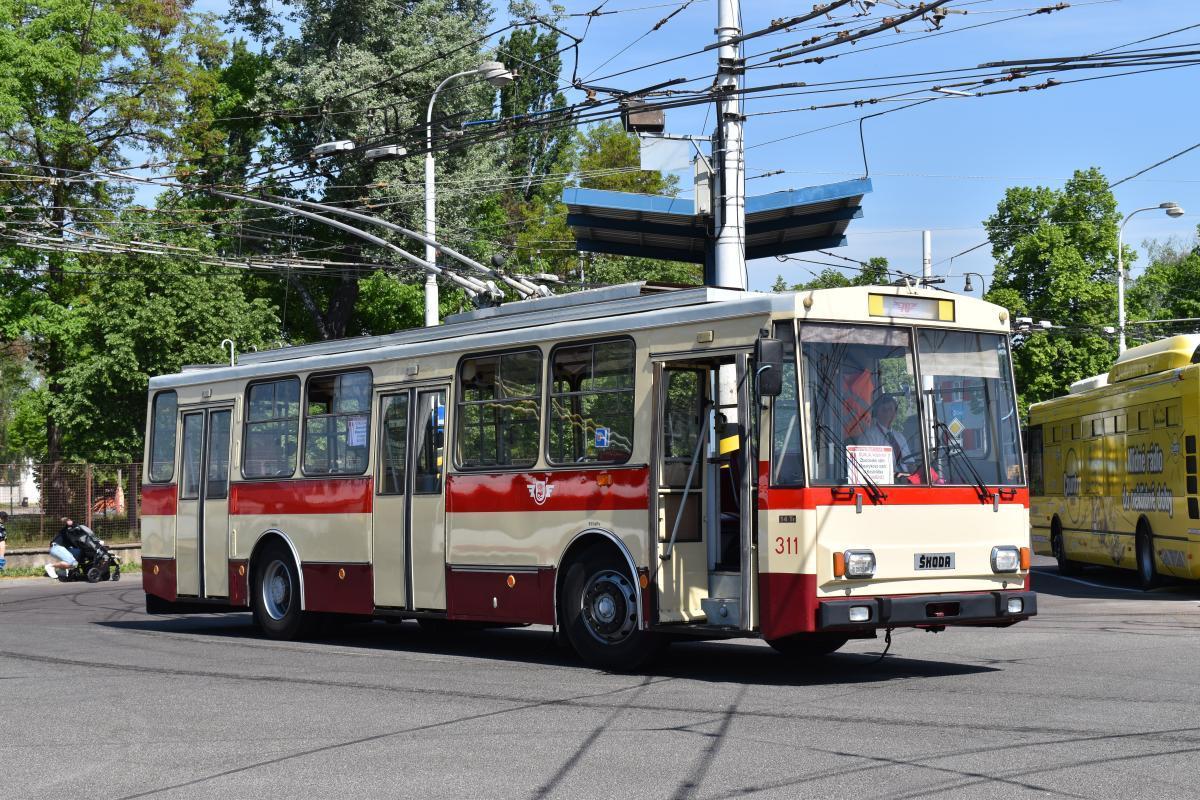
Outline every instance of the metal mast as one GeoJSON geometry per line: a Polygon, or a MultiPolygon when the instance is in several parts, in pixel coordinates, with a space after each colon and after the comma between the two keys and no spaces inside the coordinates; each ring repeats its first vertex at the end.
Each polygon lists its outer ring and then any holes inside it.
{"type": "Polygon", "coordinates": [[[744,117],[741,113],[741,95],[744,67],[739,57],[740,47],[736,40],[741,34],[740,0],[718,0],[718,69],[716,83],[717,99],[716,185],[718,194],[713,204],[716,239],[714,251],[714,285],[721,287],[746,290],[748,286],[745,252],[745,181],[743,129],[744,117]]]}

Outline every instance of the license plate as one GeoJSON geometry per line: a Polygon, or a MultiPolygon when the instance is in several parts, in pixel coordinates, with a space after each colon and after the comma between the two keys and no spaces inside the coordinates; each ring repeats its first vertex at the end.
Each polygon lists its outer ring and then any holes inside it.
{"type": "Polygon", "coordinates": [[[953,570],[955,567],[955,553],[918,553],[914,555],[914,569],[919,571],[934,570],[953,570]]]}

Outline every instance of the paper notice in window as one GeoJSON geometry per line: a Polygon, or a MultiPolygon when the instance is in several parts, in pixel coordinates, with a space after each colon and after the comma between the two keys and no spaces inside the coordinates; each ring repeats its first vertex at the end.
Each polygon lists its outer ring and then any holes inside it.
{"type": "Polygon", "coordinates": [[[351,417],[348,421],[348,446],[353,447],[359,447],[366,446],[367,442],[368,420],[366,417],[351,417]]]}
{"type": "Polygon", "coordinates": [[[865,484],[864,475],[875,483],[890,484],[894,482],[895,478],[893,451],[890,446],[864,445],[847,445],[848,482],[852,484],[865,484]]]}

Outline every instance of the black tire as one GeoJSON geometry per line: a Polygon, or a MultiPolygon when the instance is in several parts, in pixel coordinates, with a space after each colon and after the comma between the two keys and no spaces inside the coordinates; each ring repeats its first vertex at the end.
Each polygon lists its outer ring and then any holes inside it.
{"type": "Polygon", "coordinates": [[[104,573],[99,567],[93,566],[88,569],[85,576],[88,583],[97,583],[101,580],[104,573]]]}
{"type": "Polygon", "coordinates": [[[798,634],[776,639],[767,639],[768,644],[782,655],[791,659],[805,660],[824,657],[833,653],[845,645],[848,640],[848,636],[829,633],[813,633],[809,634],[798,634]]]}
{"type": "Polygon", "coordinates": [[[1145,524],[1139,524],[1136,539],[1137,572],[1141,588],[1148,591],[1161,585],[1162,580],[1157,570],[1154,558],[1152,530],[1145,524]]]}
{"type": "Polygon", "coordinates": [[[120,565],[114,565],[110,576],[110,580],[115,582],[120,580],[121,574],[120,565]]]}
{"type": "Polygon", "coordinates": [[[272,543],[267,545],[256,559],[253,571],[251,602],[254,621],[267,637],[279,640],[295,640],[308,635],[315,628],[316,619],[301,610],[300,582],[298,569],[289,550],[280,543],[272,543]]]}
{"type": "Polygon", "coordinates": [[[659,635],[638,628],[637,590],[624,559],[607,547],[594,547],[583,552],[568,565],[563,580],[559,613],[559,622],[573,648],[585,663],[596,668],[614,671],[629,671],[637,669],[657,654],[663,643],[659,635]]]}
{"type": "Polygon", "coordinates": [[[1078,575],[1081,571],[1081,565],[1077,562],[1071,560],[1066,556],[1064,539],[1061,528],[1061,524],[1056,520],[1052,523],[1051,534],[1051,547],[1057,562],[1059,574],[1066,576],[1078,575]]]}

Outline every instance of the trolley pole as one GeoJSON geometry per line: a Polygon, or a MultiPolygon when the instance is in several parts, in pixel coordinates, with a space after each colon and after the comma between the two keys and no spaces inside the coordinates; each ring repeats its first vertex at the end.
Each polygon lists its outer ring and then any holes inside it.
{"type": "Polygon", "coordinates": [[[745,119],[741,112],[741,96],[744,68],[739,57],[740,47],[734,40],[741,34],[740,0],[718,0],[718,25],[715,31],[719,41],[716,87],[718,93],[716,147],[718,166],[716,177],[717,197],[713,204],[716,236],[714,256],[714,284],[720,287],[745,290],[748,286],[745,252],[745,174],[743,128],[745,119]]]}

